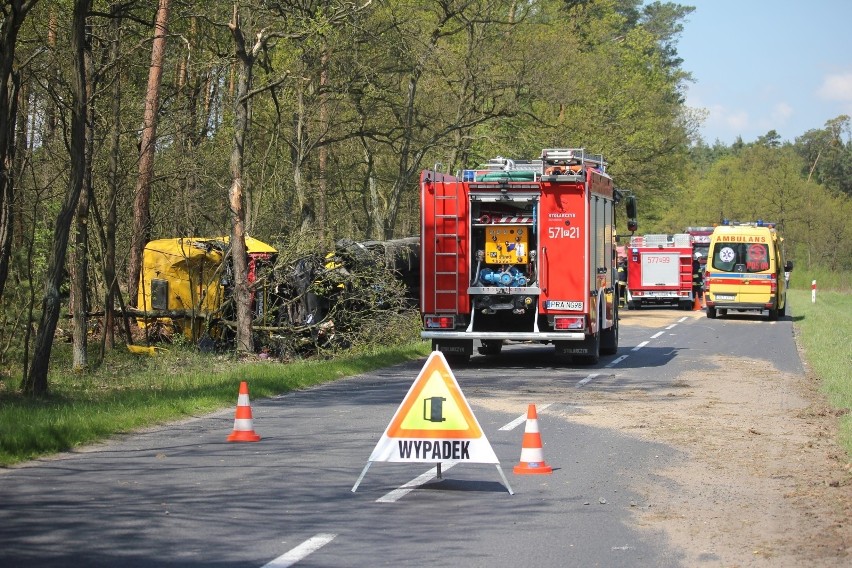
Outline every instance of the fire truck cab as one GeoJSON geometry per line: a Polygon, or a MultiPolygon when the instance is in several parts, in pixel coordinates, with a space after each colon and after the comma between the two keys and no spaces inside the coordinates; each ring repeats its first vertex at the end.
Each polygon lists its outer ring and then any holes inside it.
{"type": "MultiPolygon", "coordinates": [[[[601,354],[614,354],[618,346],[617,300],[615,292],[614,206],[622,197],[607,172],[605,159],[579,148],[544,149],[538,160],[514,160],[497,157],[478,170],[464,170],[455,176],[428,169],[421,174],[421,313],[424,327],[421,336],[432,341],[433,349],[442,351],[451,362],[466,362],[472,354],[475,340],[479,342],[479,354],[498,355],[507,341],[553,344],[558,355],[594,364],[601,354]]],[[[627,201],[630,220],[635,224],[635,202],[631,196],[627,201]]]]}

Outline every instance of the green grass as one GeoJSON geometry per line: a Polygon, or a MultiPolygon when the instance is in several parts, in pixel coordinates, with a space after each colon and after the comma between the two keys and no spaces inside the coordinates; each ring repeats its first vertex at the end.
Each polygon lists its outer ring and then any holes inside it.
{"type": "Polygon", "coordinates": [[[852,293],[817,289],[816,303],[812,303],[810,290],[794,289],[787,292],[795,326],[804,349],[807,362],[819,380],[821,388],[831,405],[835,407],[839,416],[839,442],[852,457],[852,293]]]}
{"type": "MultiPolygon", "coordinates": [[[[201,415],[235,405],[240,381],[247,380],[252,398],[268,397],[380,368],[428,355],[430,347],[428,343],[419,341],[407,345],[360,352],[329,360],[299,361],[285,364],[269,361],[239,362],[227,357],[201,354],[191,349],[172,349],[158,353],[156,357],[138,356],[116,349],[105,364],[90,373],[78,374],[56,370],[49,378],[50,396],[34,400],[21,395],[9,377],[0,379],[0,466],[6,466],[100,441],[114,435],[191,416],[201,415]]],[[[69,346],[56,346],[56,358],[62,361],[69,346]]]]}

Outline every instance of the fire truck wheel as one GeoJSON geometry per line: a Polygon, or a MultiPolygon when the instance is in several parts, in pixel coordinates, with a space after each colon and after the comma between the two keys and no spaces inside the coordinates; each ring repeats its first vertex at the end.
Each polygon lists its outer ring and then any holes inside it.
{"type": "Polygon", "coordinates": [[[619,324],[617,314],[616,315],[613,326],[600,332],[600,353],[606,355],[612,355],[616,354],[618,348],[619,332],[619,324]]]}
{"type": "Polygon", "coordinates": [[[711,319],[716,319],[717,315],[717,311],[716,308],[708,307],[707,310],[707,317],[711,319]]]}
{"type": "Polygon", "coordinates": [[[478,348],[479,354],[487,356],[495,356],[500,354],[503,346],[503,340],[483,340],[481,344],[478,348]]]}
{"type": "Polygon", "coordinates": [[[639,305],[636,301],[628,301],[627,304],[627,309],[629,310],[633,310],[638,309],[639,305]]]}

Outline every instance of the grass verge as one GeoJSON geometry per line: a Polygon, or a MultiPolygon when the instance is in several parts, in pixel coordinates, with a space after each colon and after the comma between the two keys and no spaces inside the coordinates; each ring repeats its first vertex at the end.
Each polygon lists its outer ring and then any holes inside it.
{"type": "Polygon", "coordinates": [[[819,380],[821,388],[839,416],[839,442],[852,458],[852,294],[833,291],[818,291],[816,302],[812,303],[810,290],[792,289],[787,292],[794,323],[809,365],[819,380]]]}
{"type": "Polygon", "coordinates": [[[86,374],[57,371],[50,376],[50,396],[44,399],[31,400],[17,393],[7,378],[0,382],[0,466],[7,466],[92,443],[120,433],[219,410],[235,404],[240,380],[249,381],[251,398],[268,397],[426,356],[430,350],[430,343],[418,341],[404,346],[383,348],[328,360],[311,360],[284,364],[270,361],[239,362],[227,357],[200,354],[193,349],[161,351],[156,357],[139,356],[116,350],[104,365],[86,374]]]}

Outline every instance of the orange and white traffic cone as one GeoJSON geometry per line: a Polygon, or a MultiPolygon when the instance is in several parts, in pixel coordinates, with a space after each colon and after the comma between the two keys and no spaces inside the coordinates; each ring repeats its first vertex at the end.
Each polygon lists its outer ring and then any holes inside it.
{"type": "Polygon", "coordinates": [[[534,404],[530,404],[528,408],[528,413],[525,431],[523,439],[520,461],[514,468],[514,474],[548,474],[552,473],[552,468],[544,461],[542,442],[538,424],[537,412],[534,404]]]}
{"type": "Polygon", "coordinates": [[[246,381],[242,381],[240,385],[233,432],[227,437],[227,441],[232,442],[256,442],[260,440],[260,436],[254,432],[252,414],[249,398],[248,386],[246,381]]]}
{"type": "Polygon", "coordinates": [[[703,309],[700,299],[698,294],[694,294],[693,312],[694,311],[698,311],[702,309],[703,309]]]}

